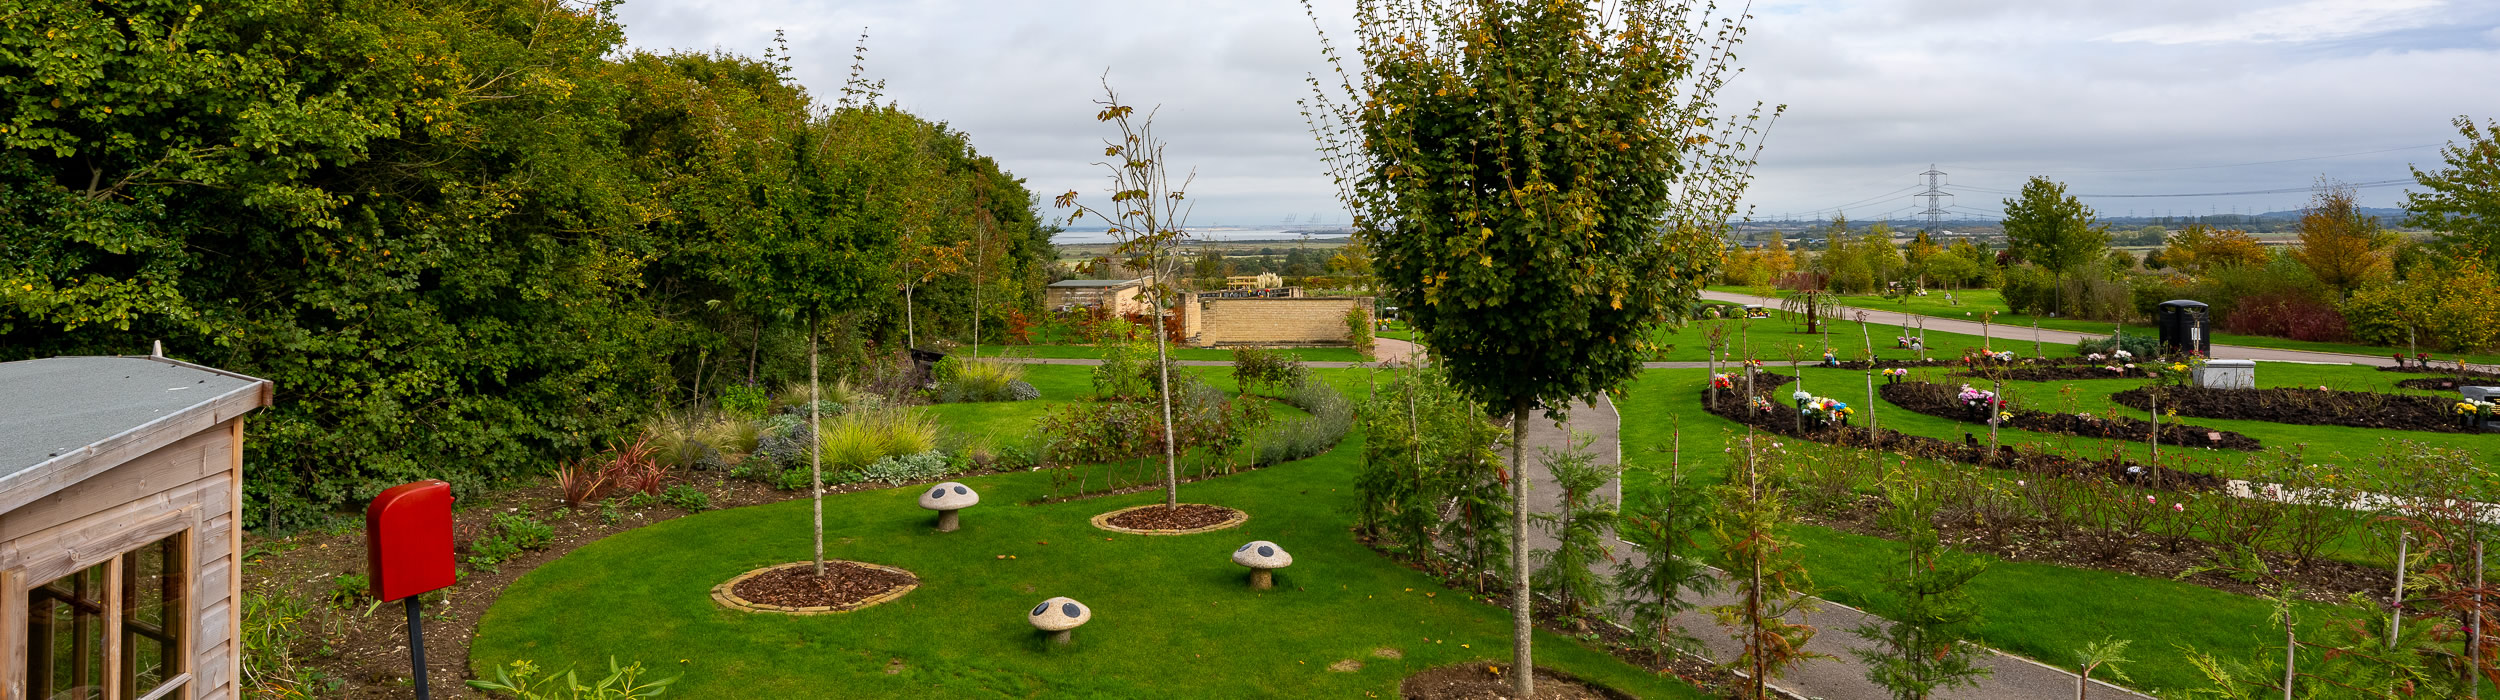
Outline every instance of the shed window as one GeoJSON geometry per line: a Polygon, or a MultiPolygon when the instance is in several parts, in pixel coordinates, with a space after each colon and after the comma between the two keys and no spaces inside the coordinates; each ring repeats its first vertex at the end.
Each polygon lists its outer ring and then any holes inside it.
{"type": "Polygon", "coordinates": [[[135,700],[168,695],[169,683],[181,681],[184,574],[180,535],[158,541],[28,591],[26,688],[30,697],[51,700],[135,700]]]}

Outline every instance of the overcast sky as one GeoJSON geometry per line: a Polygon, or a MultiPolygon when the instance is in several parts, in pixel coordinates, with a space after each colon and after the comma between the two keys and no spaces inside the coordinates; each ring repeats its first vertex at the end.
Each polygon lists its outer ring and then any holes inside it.
{"type": "MultiPolygon", "coordinates": [[[[1869,0],[1852,2],[1760,1],[1729,97],[1789,105],[1769,141],[1748,198],[1757,219],[1845,213],[1855,219],[1914,215],[1925,203],[1911,198],[1930,162],[1947,174],[1955,212],[1993,219],[2004,196],[2030,175],[2050,175],[2080,194],[2184,194],[2303,188],[2322,176],[2359,184],[2406,178],[2406,164],[2438,165],[2437,145],[2457,137],[2451,117],[2500,118],[2500,4],[2481,0],[1869,0]]],[[[1132,105],[1162,105],[1157,127],[1171,143],[1170,160],[1197,170],[1195,225],[1274,225],[1289,217],[1344,222],[1295,101],[1309,94],[1304,75],[1324,69],[1312,24],[1291,0],[1032,2],[1028,1],[630,0],[619,11],[633,47],[648,50],[721,50],[758,56],[783,29],[797,56],[797,77],[821,98],[837,94],[859,32],[869,32],[867,69],[905,109],[958,128],[1041,195],[1104,188],[1097,160],[1106,129],[1092,119],[1104,72],[1132,105]]],[[[2255,195],[2085,199],[2107,216],[2294,209],[2308,196],[2298,191],[2255,195]]],[[[1350,28],[1348,2],[1319,2],[1322,26],[1343,46],[1350,28]]],[[[2403,187],[2362,188],[2365,205],[2398,206],[2403,187]]]]}

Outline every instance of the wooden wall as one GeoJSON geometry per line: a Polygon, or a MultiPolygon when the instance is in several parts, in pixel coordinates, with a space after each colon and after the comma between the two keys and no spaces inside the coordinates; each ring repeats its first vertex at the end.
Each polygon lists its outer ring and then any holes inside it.
{"type": "Polygon", "coordinates": [[[0,611],[0,639],[10,652],[0,677],[6,677],[9,690],[0,697],[23,697],[25,590],[176,533],[189,532],[189,582],[185,604],[191,612],[184,631],[194,652],[186,668],[192,679],[190,698],[239,697],[236,653],[232,646],[240,631],[237,519],[241,462],[241,419],[229,419],[0,515],[0,581],[7,582],[5,611],[0,611]]]}
{"type": "Polygon", "coordinates": [[[1197,313],[1190,314],[1184,329],[1200,347],[1346,345],[1350,340],[1344,316],[1350,308],[1371,308],[1371,299],[1366,297],[1244,298],[1230,299],[1201,297],[1197,301],[1197,313]]]}

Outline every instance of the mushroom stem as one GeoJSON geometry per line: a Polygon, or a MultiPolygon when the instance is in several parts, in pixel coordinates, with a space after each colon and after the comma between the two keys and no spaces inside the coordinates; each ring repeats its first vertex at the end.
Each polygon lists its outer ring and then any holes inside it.
{"type": "Polygon", "coordinates": [[[955,510],[941,511],[935,529],[940,532],[953,532],[959,528],[959,511],[955,510]]]}
{"type": "Polygon", "coordinates": [[[1250,587],[1255,590],[1268,590],[1273,588],[1272,569],[1252,569],[1250,581],[1250,587]]]}
{"type": "Polygon", "coordinates": [[[1072,643],[1072,637],[1073,629],[1054,631],[1050,636],[1051,643],[1061,645],[1066,645],[1072,643]]]}

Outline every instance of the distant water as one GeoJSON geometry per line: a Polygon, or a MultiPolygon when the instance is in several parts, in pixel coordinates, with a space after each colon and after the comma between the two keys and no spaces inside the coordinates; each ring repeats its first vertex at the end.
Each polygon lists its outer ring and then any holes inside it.
{"type": "MultiPolygon", "coordinates": [[[[1306,233],[1311,240],[1343,238],[1349,234],[1348,230],[1341,227],[1327,227],[1310,229],[1267,227],[1206,227],[1190,229],[1189,234],[1190,239],[1224,242],[1261,241],[1295,242],[1302,240],[1306,233]]],[[[1053,243],[1066,244],[1115,243],[1104,228],[1066,229],[1052,238],[1053,243]]]]}

